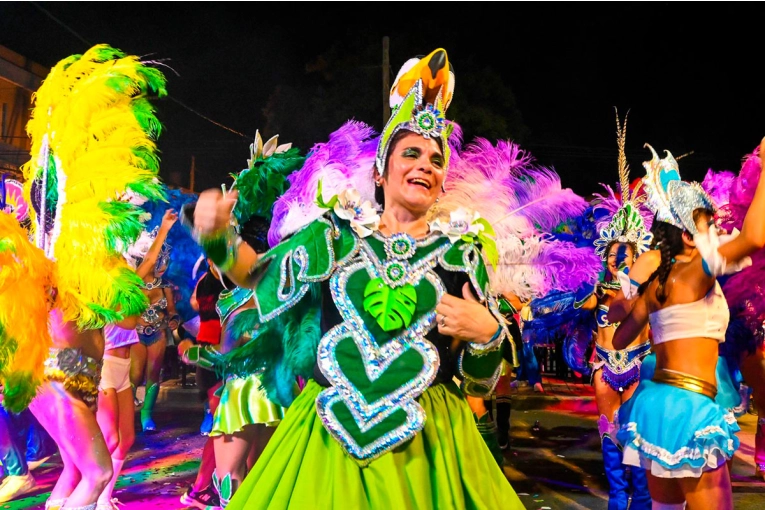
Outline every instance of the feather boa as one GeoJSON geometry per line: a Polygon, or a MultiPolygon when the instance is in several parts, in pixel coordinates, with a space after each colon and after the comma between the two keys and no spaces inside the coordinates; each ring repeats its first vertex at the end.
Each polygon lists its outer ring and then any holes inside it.
{"type": "Polygon", "coordinates": [[[127,316],[141,313],[147,305],[140,278],[128,267],[120,252],[121,247],[131,244],[143,229],[141,210],[123,198],[131,191],[153,200],[163,197],[157,178],[159,161],[155,141],[162,129],[147,96],[165,96],[165,79],[161,72],[107,45],[97,45],[82,55],[74,55],[59,62],[52,70],[34,96],[34,108],[26,129],[32,141],[32,160],[23,166],[26,193],[34,207],[33,228],[36,243],[58,266],[57,286],[65,321],[75,321],[80,328],[98,328],[127,316]]]}
{"type": "Polygon", "coordinates": [[[19,412],[28,406],[34,396],[43,376],[43,365],[52,342],[48,328],[48,291],[55,280],[55,266],[40,249],[29,242],[28,233],[20,227],[12,215],[0,212],[0,383],[3,387],[3,406],[13,412],[19,412]]]}

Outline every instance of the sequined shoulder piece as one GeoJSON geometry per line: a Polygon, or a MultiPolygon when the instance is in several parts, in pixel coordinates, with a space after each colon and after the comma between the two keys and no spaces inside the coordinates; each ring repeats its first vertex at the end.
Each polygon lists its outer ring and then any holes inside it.
{"type": "Polygon", "coordinates": [[[252,269],[251,273],[263,272],[259,278],[254,297],[261,323],[267,322],[295,305],[307,293],[311,283],[320,282],[329,278],[339,263],[352,257],[358,250],[356,238],[345,225],[337,220],[332,214],[328,213],[295,233],[287,239],[267,252],[252,269]]]}

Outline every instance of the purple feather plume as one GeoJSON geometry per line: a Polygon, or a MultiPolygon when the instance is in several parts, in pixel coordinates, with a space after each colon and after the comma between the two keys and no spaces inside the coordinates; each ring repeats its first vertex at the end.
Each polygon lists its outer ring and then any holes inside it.
{"type": "Polygon", "coordinates": [[[589,206],[584,198],[576,194],[569,188],[562,188],[560,178],[553,170],[542,168],[531,170],[527,170],[522,178],[517,180],[517,184],[514,188],[515,194],[514,199],[515,207],[508,211],[508,215],[517,214],[526,218],[544,232],[550,232],[567,219],[575,217],[583,212],[589,206]]]}
{"type": "MultiPolygon", "coordinates": [[[[595,226],[597,233],[606,228],[616,213],[622,206],[621,192],[619,183],[617,186],[618,193],[608,185],[601,183],[605,190],[604,194],[597,193],[593,194],[594,198],[592,202],[595,209],[605,210],[608,213],[598,217],[595,226]]],[[[645,205],[645,201],[641,201],[638,206],[638,210],[642,218],[645,229],[650,230],[654,216],[651,210],[645,205]]]]}
{"type": "Polygon", "coordinates": [[[550,289],[561,291],[576,291],[584,284],[594,284],[602,267],[602,262],[599,256],[589,247],[578,247],[570,242],[556,240],[548,245],[537,262],[543,267],[550,280],[550,289]]]}
{"type": "Polygon", "coordinates": [[[302,168],[289,176],[290,189],[274,203],[273,217],[268,236],[269,243],[272,247],[284,238],[310,223],[322,215],[324,211],[315,204],[318,182],[322,180],[323,194],[325,200],[345,189],[356,188],[364,199],[376,204],[374,197],[374,161],[377,144],[377,135],[374,129],[359,121],[348,121],[336,131],[331,134],[328,142],[316,144],[311,150],[302,168]]]}
{"type": "Polygon", "coordinates": [[[706,191],[713,200],[717,208],[721,207],[729,203],[729,199],[733,183],[736,177],[735,173],[727,170],[719,171],[719,172],[709,169],[706,174],[704,179],[701,184],[702,188],[706,191]]]}

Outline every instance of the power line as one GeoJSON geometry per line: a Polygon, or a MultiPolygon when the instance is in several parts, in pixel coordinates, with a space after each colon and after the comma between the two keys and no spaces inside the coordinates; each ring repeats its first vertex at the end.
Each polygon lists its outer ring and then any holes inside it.
{"type": "MultiPolygon", "coordinates": [[[[51,13],[36,2],[29,2],[43,13],[73,35],[79,40],[89,47],[93,47],[93,44],[87,40],[70,27],[57,18],[51,13]]],[[[246,138],[254,138],[254,135],[251,137],[237,131],[211,119],[184,104],[175,98],[168,95],[168,98],[172,100],[179,105],[211,123],[221,128],[246,138]]]]}

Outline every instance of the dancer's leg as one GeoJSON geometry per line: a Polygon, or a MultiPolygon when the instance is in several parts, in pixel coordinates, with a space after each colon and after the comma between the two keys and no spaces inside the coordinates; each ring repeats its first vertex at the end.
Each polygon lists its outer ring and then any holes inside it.
{"type": "Polygon", "coordinates": [[[162,338],[151,345],[147,347],[146,370],[146,393],[141,415],[142,426],[144,431],[156,431],[156,426],[153,419],[153,412],[159,391],[160,377],[160,373],[164,360],[164,354],[166,347],[166,339],[163,331],[162,338]]]}
{"type": "Polygon", "coordinates": [[[653,509],[667,509],[684,508],[685,502],[685,496],[679,482],[680,478],[659,478],[647,473],[648,486],[653,500],[653,509]]]}
{"type": "Polygon", "coordinates": [[[754,454],[755,470],[755,475],[759,478],[765,480],[765,350],[759,347],[754,354],[745,356],[739,366],[745,382],[752,388],[752,396],[758,415],[757,429],[755,437],[755,450],[754,454]]]}
{"type": "Polygon", "coordinates": [[[17,439],[17,426],[11,414],[0,404],[0,461],[6,476],[22,476],[27,475],[28,471],[25,453],[22,449],[17,439]]]}
{"type": "Polygon", "coordinates": [[[113,474],[111,479],[98,498],[99,505],[107,506],[111,502],[114,489],[127,455],[135,440],[133,396],[130,388],[124,389],[118,393],[112,388],[100,392],[99,398],[98,419],[99,425],[104,433],[112,462],[113,474]]]}
{"type": "Polygon", "coordinates": [[[709,509],[720,510],[733,510],[732,488],[729,471],[725,465],[710,471],[706,471],[698,478],[679,478],[679,484],[685,496],[688,510],[705,510],[709,509]]]}
{"type": "Polygon", "coordinates": [[[251,450],[253,453],[253,458],[248,458],[248,462],[252,460],[252,466],[254,464],[262,453],[276,430],[276,427],[268,427],[259,425],[255,425],[255,438],[251,450]]]}
{"type": "Polygon", "coordinates": [[[31,466],[32,462],[39,463],[57,452],[57,448],[54,441],[47,432],[39,423],[32,413],[28,409],[22,413],[27,415],[28,426],[26,459],[30,464],[30,469],[34,469],[31,466]]]}
{"type": "MultiPolygon", "coordinates": [[[[216,464],[216,459],[213,438],[209,436],[203,448],[202,459],[195,481],[192,487],[193,491],[197,492],[201,491],[207,487],[212,483],[212,479],[216,464]]],[[[221,399],[214,394],[220,387],[222,383],[218,382],[207,390],[208,399],[211,411],[214,415],[221,399]]]]}
{"type": "Polygon", "coordinates": [[[225,509],[225,505],[242,482],[247,474],[247,465],[248,455],[254,445],[256,434],[256,427],[265,427],[261,425],[246,426],[243,431],[228,435],[215,436],[213,440],[215,457],[215,472],[218,479],[222,480],[229,474],[231,481],[231,494],[221,494],[221,506],[225,509]]]}
{"type": "Polygon", "coordinates": [[[74,461],[67,452],[61,449],[60,454],[63,466],[62,471],[53,488],[50,495],[49,500],[54,501],[65,501],[68,497],[75,489],[81,480],[81,474],[77,468],[74,461]]]}
{"type": "MultiPolygon", "coordinates": [[[[73,465],[81,478],[67,498],[66,506],[72,507],[83,506],[95,503],[102,490],[112,477],[111,459],[104,439],[93,412],[80,400],[65,391],[62,384],[55,382],[45,382],[38,391],[38,395],[30,405],[30,409],[41,424],[55,440],[66,463],[73,465]]],[[[51,499],[62,497],[52,492],[51,499]]],[[[77,474],[71,474],[70,478],[75,479],[77,474]]]]}
{"type": "MultiPolygon", "coordinates": [[[[630,466],[629,468],[631,475],[630,480],[630,484],[632,488],[630,510],[648,510],[652,508],[652,501],[648,485],[645,469],[635,466],[630,466]]],[[[620,401],[623,405],[634,393],[638,386],[638,383],[634,383],[623,391],[620,397],[620,401]]]]}
{"type": "Polygon", "coordinates": [[[216,464],[213,437],[208,437],[203,448],[202,457],[196,478],[192,487],[193,491],[197,492],[201,491],[207,487],[212,483],[212,476],[215,471],[215,462],[216,464]]]}
{"type": "Polygon", "coordinates": [[[130,381],[134,388],[134,390],[144,383],[145,369],[147,361],[147,347],[141,343],[135,343],[130,346],[130,358],[131,362],[130,375],[130,381]]]}
{"type": "Polygon", "coordinates": [[[606,476],[609,484],[609,497],[608,510],[626,510],[628,506],[628,484],[625,467],[622,463],[623,456],[621,450],[615,441],[615,434],[614,417],[619,407],[621,401],[619,392],[610,387],[603,379],[602,374],[603,368],[595,372],[593,379],[596,401],[600,418],[598,422],[599,432],[601,437],[603,458],[606,476]]]}

